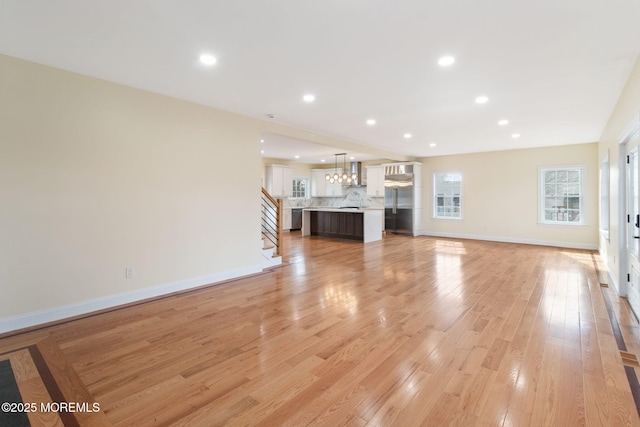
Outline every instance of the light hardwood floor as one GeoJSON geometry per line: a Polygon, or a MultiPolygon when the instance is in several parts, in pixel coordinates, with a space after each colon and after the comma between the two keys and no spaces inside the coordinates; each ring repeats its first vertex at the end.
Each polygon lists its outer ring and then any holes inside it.
{"type": "MultiPolygon", "coordinates": [[[[285,265],[270,272],[0,340],[0,353],[49,337],[53,339],[113,425],[134,426],[173,424],[203,426],[225,425],[428,426],[617,426],[640,425],[639,419],[594,265],[595,255],[588,251],[500,243],[421,237],[387,236],[381,241],[367,244],[316,237],[301,238],[296,232],[286,237],[285,265]]],[[[629,314],[627,303],[606,290],[630,353],[640,351],[638,321],[629,314]]]]}

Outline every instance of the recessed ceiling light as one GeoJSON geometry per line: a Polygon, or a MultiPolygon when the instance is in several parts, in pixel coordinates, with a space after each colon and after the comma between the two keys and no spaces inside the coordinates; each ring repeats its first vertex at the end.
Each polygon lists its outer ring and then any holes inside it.
{"type": "Polygon", "coordinates": [[[502,126],[506,126],[509,122],[509,121],[505,119],[502,119],[498,121],[498,125],[502,126]]]}
{"type": "Polygon", "coordinates": [[[438,144],[434,143],[431,143],[430,142],[429,147],[434,147],[438,144]]]}
{"type": "Polygon", "coordinates": [[[513,133],[515,134],[512,134],[512,138],[519,138],[521,135],[517,133],[513,133]]]}
{"type": "Polygon", "coordinates": [[[366,124],[371,126],[376,124],[376,120],[372,119],[368,119],[366,122],[366,124]]]}
{"type": "Polygon", "coordinates": [[[264,143],[264,139],[260,139],[262,140],[259,142],[264,143]]]}
{"type": "Polygon", "coordinates": [[[295,155],[294,157],[295,159],[299,159],[300,157],[300,155],[295,155]]]}
{"type": "Polygon", "coordinates": [[[264,150],[261,150],[261,154],[264,154],[264,150]]]}
{"type": "Polygon", "coordinates": [[[214,65],[217,61],[217,60],[213,55],[209,54],[201,54],[199,58],[200,62],[206,65],[214,65]]]}
{"type": "Polygon", "coordinates": [[[313,102],[315,100],[315,96],[312,94],[307,94],[303,96],[303,100],[308,103],[313,102]]]}
{"type": "Polygon", "coordinates": [[[406,133],[403,135],[405,139],[409,139],[412,138],[412,134],[410,133],[406,133]]]}
{"type": "Polygon", "coordinates": [[[443,67],[447,67],[452,65],[455,61],[455,58],[451,56],[443,56],[445,57],[441,57],[438,61],[438,64],[443,67]]]}
{"type": "Polygon", "coordinates": [[[327,161],[325,159],[321,159],[321,162],[325,163],[323,162],[327,161]]]}
{"type": "Polygon", "coordinates": [[[350,160],[355,160],[355,158],[356,157],[352,156],[351,155],[350,160]]]}
{"type": "Polygon", "coordinates": [[[478,104],[483,104],[487,103],[489,99],[487,96],[483,95],[476,97],[475,102],[478,104]]]}

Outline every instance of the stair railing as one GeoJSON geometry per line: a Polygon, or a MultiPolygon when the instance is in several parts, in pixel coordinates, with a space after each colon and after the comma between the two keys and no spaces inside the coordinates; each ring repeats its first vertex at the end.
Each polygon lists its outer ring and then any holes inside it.
{"type": "Polygon", "coordinates": [[[263,187],[262,189],[261,206],[261,226],[262,236],[267,242],[275,247],[275,254],[282,256],[282,227],[283,215],[282,200],[273,198],[263,187]]]}

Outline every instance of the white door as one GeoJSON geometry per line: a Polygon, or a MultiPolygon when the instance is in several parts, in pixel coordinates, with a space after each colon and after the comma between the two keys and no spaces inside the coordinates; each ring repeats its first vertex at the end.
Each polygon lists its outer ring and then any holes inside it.
{"type": "Polygon", "coordinates": [[[639,318],[640,316],[640,227],[639,170],[638,155],[639,137],[626,143],[626,182],[625,201],[627,218],[626,227],[626,242],[628,269],[628,299],[633,310],[639,318]]]}

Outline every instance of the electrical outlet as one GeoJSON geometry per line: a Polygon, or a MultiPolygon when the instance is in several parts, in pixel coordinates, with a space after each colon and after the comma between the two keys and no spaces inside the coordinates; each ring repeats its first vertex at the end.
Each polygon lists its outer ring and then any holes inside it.
{"type": "Polygon", "coordinates": [[[127,278],[133,278],[134,276],[134,267],[132,266],[128,266],[126,267],[125,276],[127,278]]]}

